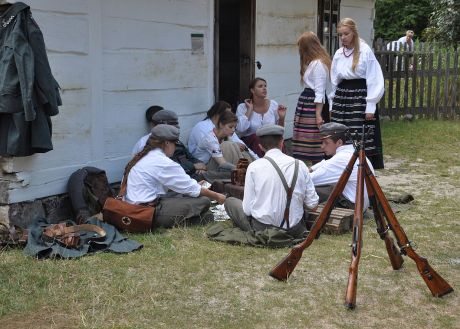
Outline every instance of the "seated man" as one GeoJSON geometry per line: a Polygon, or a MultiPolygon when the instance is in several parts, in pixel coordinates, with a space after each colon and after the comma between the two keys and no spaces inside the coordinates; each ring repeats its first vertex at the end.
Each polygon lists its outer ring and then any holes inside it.
{"type": "Polygon", "coordinates": [[[303,220],[304,206],[315,211],[318,204],[318,197],[306,166],[304,163],[282,153],[284,128],[278,125],[266,125],[259,128],[256,132],[266,156],[254,161],[247,168],[244,190],[244,197],[242,201],[232,197],[228,198],[224,204],[227,213],[236,226],[245,231],[262,231],[266,229],[275,227],[287,231],[292,237],[299,238],[303,237],[306,231],[306,227],[303,220]],[[286,189],[293,187],[292,198],[288,200],[286,189]],[[288,215],[287,220],[284,215],[286,210],[288,215]]]}
{"type": "MultiPolygon", "coordinates": [[[[190,176],[198,181],[203,180],[203,174],[207,169],[206,165],[191,155],[190,153],[182,142],[178,140],[176,143],[176,149],[171,159],[181,165],[185,172],[190,176]]],[[[151,124],[152,128],[159,124],[166,124],[175,126],[179,129],[178,117],[175,112],[167,110],[160,110],[152,115],[152,119],[151,124]]],[[[150,135],[151,134],[147,134],[138,141],[134,147],[132,152],[133,156],[141,151],[144,147],[150,135]]]]}
{"type": "MultiPolygon", "coordinates": [[[[339,123],[331,122],[322,125],[319,130],[322,137],[322,143],[321,147],[326,156],[331,158],[327,160],[323,160],[310,168],[311,178],[315,186],[316,192],[318,193],[320,202],[326,201],[350,160],[354,152],[354,147],[351,140],[347,139],[346,133],[349,127],[339,123]]],[[[357,160],[354,165],[353,170],[346,184],[341,196],[337,199],[337,206],[354,210],[356,193],[358,166],[359,161],[357,160]]],[[[364,187],[364,211],[368,208],[369,204],[367,189],[364,187]]],[[[369,168],[374,172],[371,162],[366,158],[369,168]]]]}

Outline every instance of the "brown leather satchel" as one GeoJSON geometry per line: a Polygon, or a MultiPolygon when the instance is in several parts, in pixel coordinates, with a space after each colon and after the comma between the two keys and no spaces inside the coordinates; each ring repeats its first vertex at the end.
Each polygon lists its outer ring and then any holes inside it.
{"type": "Polygon", "coordinates": [[[147,206],[129,203],[124,201],[117,197],[117,198],[108,197],[106,200],[102,211],[103,215],[103,220],[108,223],[115,226],[117,229],[135,233],[148,232],[152,230],[152,225],[155,212],[155,208],[152,206],[147,206]]]}
{"type": "Polygon", "coordinates": [[[122,200],[123,197],[126,193],[126,189],[128,173],[125,172],[119,194],[115,198],[109,197],[107,198],[104,204],[102,212],[104,221],[116,227],[117,229],[134,233],[143,233],[151,231],[155,212],[154,204],[142,205],[129,203],[122,200]]]}

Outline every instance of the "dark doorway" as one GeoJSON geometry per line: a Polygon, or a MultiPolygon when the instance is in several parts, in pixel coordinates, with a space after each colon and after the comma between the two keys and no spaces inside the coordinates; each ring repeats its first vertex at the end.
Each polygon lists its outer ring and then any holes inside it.
{"type": "Polygon", "coordinates": [[[222,100],[226,101],[232,105],[233,111],[244,98],[248,97],[248,85],[250,81],[254,76],[254,69],[255,61],[254,57],[255,49],[254,45],[255,41],[254,34],[255,18],[255,0],[215,0],[215,90],[216,100],[222,100]]]}

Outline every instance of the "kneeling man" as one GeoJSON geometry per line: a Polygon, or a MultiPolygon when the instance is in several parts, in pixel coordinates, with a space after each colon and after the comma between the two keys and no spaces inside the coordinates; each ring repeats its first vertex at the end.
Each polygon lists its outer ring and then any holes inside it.
{"type": "MultiPolygon", "coordinates": [[[[332,122],[324,124],[320,127],[320,134],[322,137],[322,143],[321,147],[326,156],[332,157],[330,159],[321,161],[310,168],[312,180],[318,193],[320,202],[326,201],[350,160],[354,152],[354,147],[351,140],[347,138],[347,134],[348,127],[339,123],[332,122]]],[[[357,160],[354,165],[353,170],[345,187],[342,193],[338,198],[336,205],[343,208],[354,209],[355,205],[356,192],[357,182],[358,166],[359,161],[357,160]]],[[[364,204],[363,208],[364,212],[368,208],[369,204],[367,189],[364,187],[364,204]]],[[[374,172],[371,162],[366,158],[369,168],[374,172]]]]}
{"type": "Polygon", "coordinates": [[[303,220],[304,206],[315,211],[318,204],[318,196],[316,192],[306,165],[302,162],[282,153],[284,128],[278,125],[267,125],[258,129],[256,133],[260,140],[261,146],[265,154],[264,158],[256,160],[250,164],[247,169],[244,190],[244,197],[242,201],[233,197],[227,198],[224,204],[227,213],[236,226],[245,231],[261,231],[267,228],[277,227],[287,231],[292,236],[296,238],[302,238],[307,230],[303,220]]]}

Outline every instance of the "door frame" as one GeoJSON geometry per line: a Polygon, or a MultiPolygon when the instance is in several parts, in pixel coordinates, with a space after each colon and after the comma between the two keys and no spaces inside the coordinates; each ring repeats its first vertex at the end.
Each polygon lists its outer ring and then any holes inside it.
{"type": "MultiPolygon", "coordinates": [[[[239,94],[240,98],[247,96],[249,82],[254,78],[255,72],[255,30],[256,8],[256,0],[239,0],[240,4],[239,19],[240,17],[240,39],[239,43],[240,47],[239,55],[240,69],[239,94]],[[243,54],[249,57],[249,61],[243,58],[243,54]],[[242,33],[242,31],[249,31],[249,33],[242,33]]],[[[220,100],[219,82],[220,62],[219,49],[220,39],[219,35],[220,7],[221,0],[215,0],[214,3],[214,89],[215,101],[220,100]]]]}

